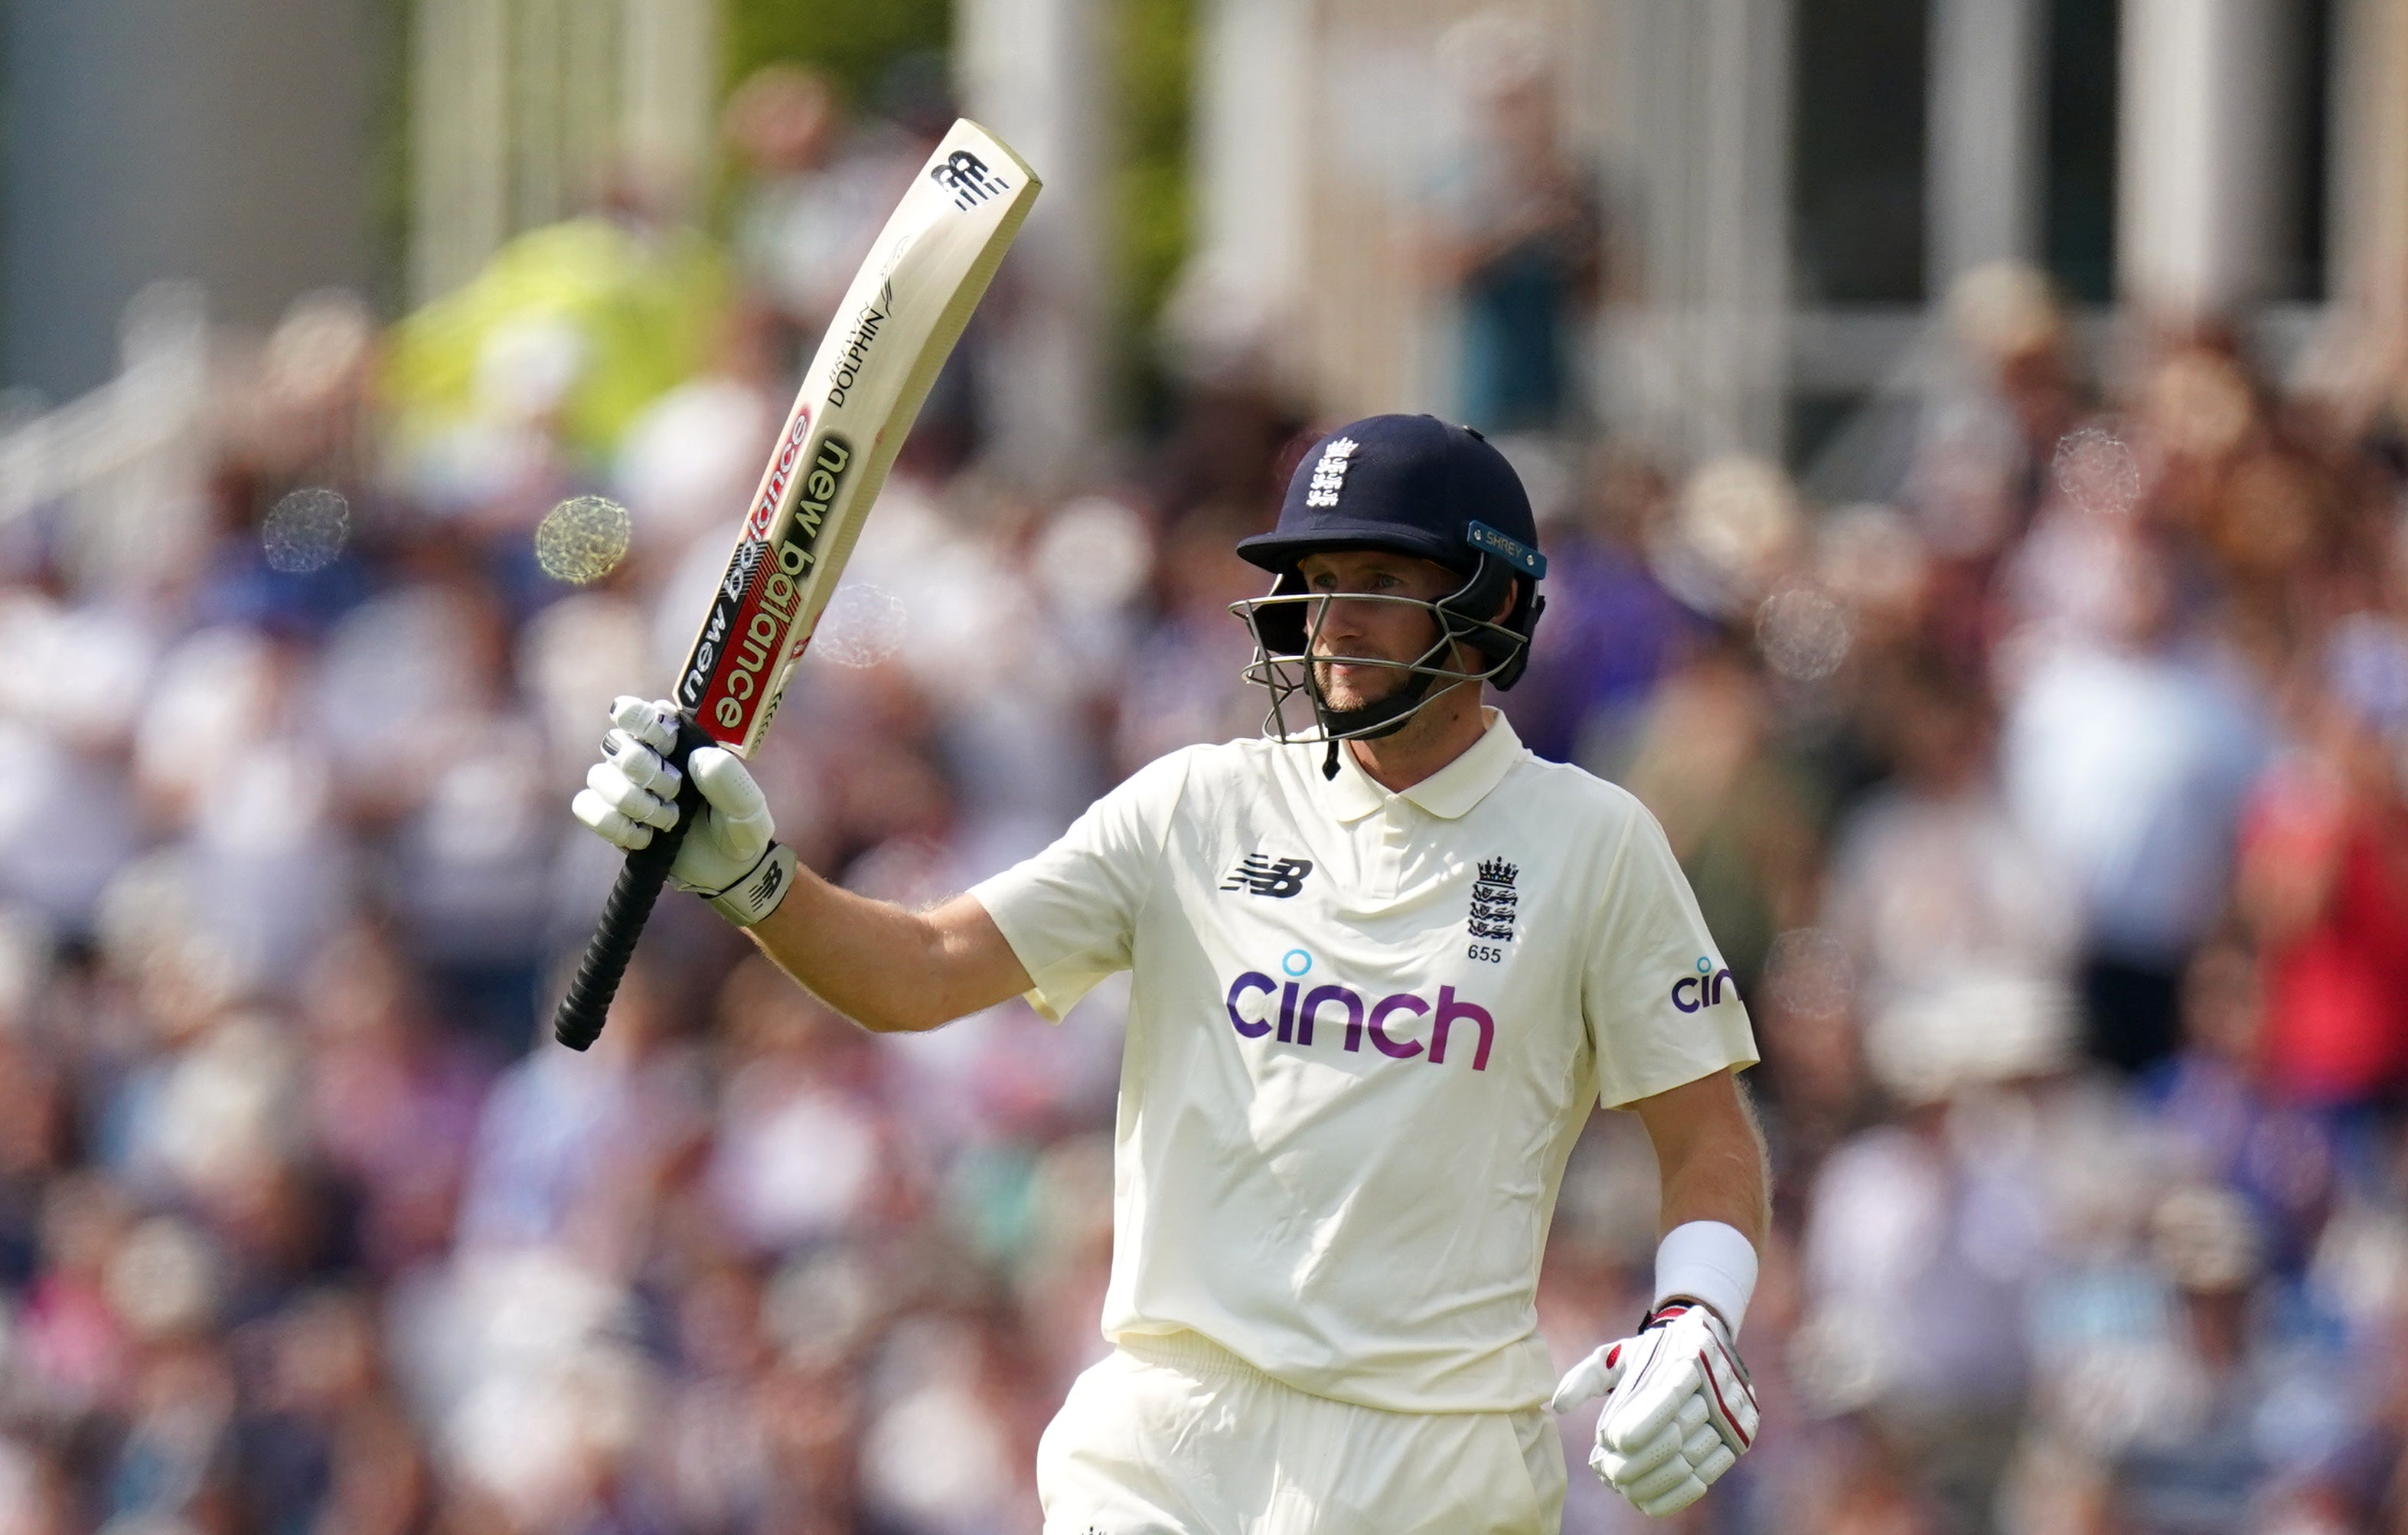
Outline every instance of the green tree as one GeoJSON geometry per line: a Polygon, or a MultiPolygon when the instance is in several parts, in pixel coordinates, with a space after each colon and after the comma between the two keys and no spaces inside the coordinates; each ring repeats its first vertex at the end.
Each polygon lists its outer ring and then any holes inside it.
{"type": "Polygon", "coordinates": [[[781,61],[808,65],[826,74],[856,106],[869,102],[888,67],[899,57],[948,48],[953,34],[951,0],[724,0],[724,50],[728,82],[731,87],[766,64],[781,61]]]}
{"type": "Polygon", "coordinates": [[[1188,172],[1191,86],[1195,48],[1195,0],[1120,0],[1118,80],[1123,155],[1115,187],[1120,262],[1129,311],[1140,323],[1152,322],[1188,251],[1190,227],[1188,172]]]}
{"type": "Polygon", "coordinates": [[[1155,427],[1168,404],[1153,341],[1158,315],[1191,246],[1190,108],[1195,64],[1196,0],[1115,0],[1115,101],[1120,155],[1112,185],[1113,251],[1119,296],[1115,318],[1125,376],[1130,379],[1142,420],[1130,424],[1155,427]]]}

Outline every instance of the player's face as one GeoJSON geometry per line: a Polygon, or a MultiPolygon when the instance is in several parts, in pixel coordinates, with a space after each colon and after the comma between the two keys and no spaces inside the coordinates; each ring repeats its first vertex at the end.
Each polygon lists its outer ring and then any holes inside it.
{"type": "MultiPolygon", "coordinates": [[[[1346,600],[1363,595],[1436,602],[1457,589],[1463,578],[1433,562],[1386,552],[1360,551],[1312,554],[1298,564],[1308,591],[1330,596],[1325,610],[1308,614],[1308,624],[1319,620],[1312,644],[1312,654],[1357,656],[1410,664],[1421,658],[1438,639],[1437,620],[1426,610],[1402,602],[1346,600]]],[[[1329,707],[1343,710],[1361,708],[1383,700],[1408,683],[1410,674],[1391,667],[1315,662],[1316,681],[1329,707]]]]}

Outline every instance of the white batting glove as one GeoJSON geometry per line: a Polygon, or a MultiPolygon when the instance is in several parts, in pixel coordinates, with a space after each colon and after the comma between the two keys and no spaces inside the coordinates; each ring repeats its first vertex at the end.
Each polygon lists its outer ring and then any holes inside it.
{"type": "Polygon", "coordinates": [[[1722,1319],[1705,1306],[1675,1300],[1652,1313],[1638,1334],[1600,1348],[1564,1375],[1550,1404],[1559,1413],[1600,1395],[1609,1396],[1588,1462],[1605,1481],[1649,1516],[1667,1516],[1695,1502],[1752,1445],[1760,1416],[1748,1375],[1722,1319]]]}
{"type": "MultiPolygon", "coordinates": [[[[705,803],[681,845],[668,875],[672,887],[701,895],[738,926],[752,926],[776,908],[793,883],[796,856],[774,839],[774,824],[765,797],[738,757],[716,746],[695,749],[687,763],[705,803]]],[[[603,739],[602,755],[571,804],[576,819],[622,850],[631,852],[649,846],[654,831],[676,826],[682,777],[663,756],[677,742],[675,706],[623,695],[612,704],[612,727],[603,739]]]]}

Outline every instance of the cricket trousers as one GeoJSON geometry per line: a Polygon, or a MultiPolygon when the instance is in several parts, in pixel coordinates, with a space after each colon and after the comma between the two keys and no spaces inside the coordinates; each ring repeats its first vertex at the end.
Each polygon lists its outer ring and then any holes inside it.
{"type": "Polygon", "coordinates": [[[1558,1535],[1565,1485],[1562,1443],[1544,1412],[1419,1414],[1380,1411],[1303,1393],[1275,1381],[1195,1333],[1131,1340],[1081,1375],[1040,1441],[1037,1469],[1046,1535],[1558,1535]]]}

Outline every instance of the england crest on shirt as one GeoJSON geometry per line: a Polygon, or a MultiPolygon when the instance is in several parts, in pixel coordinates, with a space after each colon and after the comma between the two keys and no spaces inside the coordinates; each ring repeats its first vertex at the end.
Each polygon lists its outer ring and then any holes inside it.
{"type": "Polygon", "coordinates": [[[1519,899],[1515,884],[1519,867],[1500,857],[1492,857],[1480,863],[1477,881],[1472,888],[1467,926],[1471,937],[1497,941],[1512,940],[1519,899]]]}

